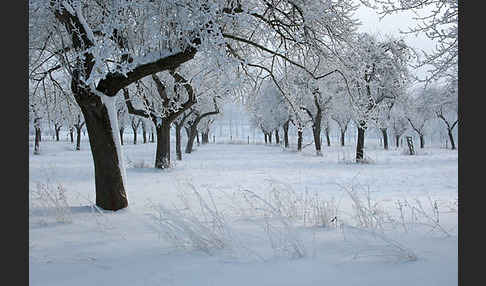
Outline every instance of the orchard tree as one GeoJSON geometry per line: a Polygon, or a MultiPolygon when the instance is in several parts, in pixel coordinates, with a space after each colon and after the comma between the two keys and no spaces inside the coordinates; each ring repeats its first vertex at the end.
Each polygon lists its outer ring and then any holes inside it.
{"type": "Polygon", "coordinates": [[[447,130],[448,135],[452,150],[455,150],[456,148],[453,135],[453,130],[457,125],[459,121],[458,114],[458,102],[457,81],[450,81],[445,84],[438,86],[434,88],[429,88],[429,92],[427,94],[430,98],[431,105],[434,113],[440,121],[444,123],[447,130]]]}
{"type": "Polygon", "coordinates": [[[360,162],[364,160],[364,146],[365,132],[370,123],[376,122],[380,111],[389,106],[401,95],[409,80],[408,62],[410,59],[410,50],[403,41],[389,37],[383,40],[378,39],[377,37],[366,33],[360,33],[356,35],[354,45],[346,51],[344,64],[346,68],[351,89],[350,99],[351,99],[354,112],[354,120],[356,121],[358,134],[356,152],[356,162],[360,162]]]}
{"type": "Polygon", "coordinates": [[[198,124],[205,118],[210,116],[219,114],[220,110],[218,105],[217,98],[221,98],[219,96],[215,96],[208,93],[206,93],[205,96],[201,96],[199,101],[191,108],[192,112],[189,116],[185,123],[184,127],[186,131],[187,139],[185,153],[190,154],[193,150],[193,145],[197,135],[198,131],[198,124]]]}
{"type": "Polygon", "coordinates": [[[404,112],[404,108],[405,108],[402,104],[401,100],[398,100],[391,110],[390,115],[390,128],[395,138],[396,148],[399,148],[400,144],[400,137],[406,132],[409,127],[409,123],[405,116],[404,112]]]}
{"type": "Polygon", "coordinates": [[[345,146],[345,135],[350,122],[353,117],[353,111],[351,107],[351,103],[348,96],[344,92],[345,87],[341,85],[341,88],[336,91],[336,95],[332,98],[331,103],[330,117],[336,122],[340,129],[340,142],[341,146],[345,146]]]}
{"type": "Polygon", "coordinates": [[[420,87],[412,92],[411,96],[407,97],[404,102],[406,107],[405,112],[405,116],[411,127],[419,136],[420,144],[420,148],[424,148],[425,144],[424,136],[425,136],[427,124],[434,116],[434,115],[430,99],[426,94],[430,93],[429,89],[420,87]]]}

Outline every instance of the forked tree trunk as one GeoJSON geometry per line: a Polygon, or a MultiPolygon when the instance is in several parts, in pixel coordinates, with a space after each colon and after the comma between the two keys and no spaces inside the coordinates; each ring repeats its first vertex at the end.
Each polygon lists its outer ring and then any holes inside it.
{"type": "Polygon", "coordinates": [[[280,144],[280,141],[278,129],[277,130],[276,128],[275,133],[276,144],[280,144]]]}
{"type": "Polygon", "coordinates": [[[136,145],[137,143],[137,130],[135,129],[133,129],[134,139],[133,144],[136,145]]]}
{"type": "Polygon", "coordinates": [[[297,147],[297,151],[302,151],[303,136],[303,132],[302,130],[298,130],[298,136],[297,147]]]}
{"type": "Polygon", "coordinates": [[[96,205],[105,210],[118,210],[128,206],[128,201],[126,195],[122,172],[124,168],[119,161],[119,156],[115,141],[115,135],[111,125],[107,109],[98,96],[91,95],[88,102],[84,97],[82,102],[77,100],[80,106],[84,117],[93,158],[95,173],[96,197],[96,205]]]}
{"type": "Polygon", "coordinates": [[[289,146],[288,131],[289,125],[289,121],[288,121],[283,125],[284,135],[284,144],[285,148],[288,148],[289,146]]]}
{"type": "Polygon", "coordinates": [[[448,133],[449,139],[451,143],[451,149],[454,150],[456,149],[454,140],[453,136],[452,131],[451,129],[448,129],[448,133]]]}
{"type": "Polygon", "coordinates": [[[341,130],[341,136],[340,140],[341,146],[345,146],[345,131],[341,130]]]}
{"type": "Polygon", "coordinates": [[[388,142],[387,129],[385,128],[381,128],[381,130],[383,138],[383,145],[385,150],[388,150],[388,142]]]}
{"type": "Polygon", "coordinates": [[[365,131],[366,129],[365,124],[361,123],[360,122],[360,126],[358,126],[357,146],[356,149],[356,162],[359,163],[363,161],[364,159],[364,149],[365,131]]]}
{"type": "Polygon", "coordinates": [[[157,139],[156,155],[155,162],[155,168],[164,169],[170,167],[170,124],[161,123],[163,124],[156,125],[157,139]]]}
{"type": "Polygon", "coordinates": [[[269,132],[268,135],[268,140],[269,144],[272,144],[272,132],[269,132]]]}

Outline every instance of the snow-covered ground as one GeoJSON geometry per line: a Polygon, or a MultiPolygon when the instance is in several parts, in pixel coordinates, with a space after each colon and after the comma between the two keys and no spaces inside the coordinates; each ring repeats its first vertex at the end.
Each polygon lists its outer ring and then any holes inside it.
{"type": "Polygon", "coordinates": [[[41,142],[41,155],[29,157],[30,212],[29,221],[29,285],[296,285],[458,285],[457,207],[458,187],[458,151],[427,147],[415,156],[408,156],[393,148],[387,151],[375,148],[365,150],[370,164],[353,164],[354,146],[323,146],[323,157],[316,157],[310,145],[301,153],[282,150],[279,146],[221,144],[210,144],[198,147],[192,154],[183,154],[183,161],[174,161],[174,167],[168,170],[153,169],[155,144],[124,145],[123,150],[126,164],[128,208],[117,212],[102,211],[94,207],[94,171],[88,142],[83,141],[81,151],[73,151],[72,144],[65,142],[41,142]],[[57,197],[50,201],[47,194],[57,197]],[[65,198],[59,195],[59,185],[65,198]]]}

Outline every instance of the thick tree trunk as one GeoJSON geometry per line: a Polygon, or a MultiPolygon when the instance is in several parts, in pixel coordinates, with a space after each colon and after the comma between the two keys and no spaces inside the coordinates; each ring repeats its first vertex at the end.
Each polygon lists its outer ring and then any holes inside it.
{"type": "Polygon", "coordinates": [[[276,128],[275,133],[276,144],[280,144],[280,141],[278,129],[277,130],[276,128]]]}
{"type": "Polygon", "coordinates": [[[175,132],[176,138],[176,159],[178,160],[182,160],[181,142],[181,133],[182,125],[184,124],[176,124],[176,128],[175,132]]]}
{"type": "Polygon", "coordinates": [[[35,126],[35,131],[34,148],[34,153],[32,154],[36,155],[40,154],[40,128],[36,127],[35,126]]]}
{"type": "Polygon", "coordinates": [[[454,150],[456,149],[454,140],[453,136],[452,131],[451,129],[448,129],[448,133],[449,139],[451,143],[451,149],[454,150]]]}
{"type": "Polygon", "coordinates": [[[77,132],[76,145],[76,150],[80,150],[80,145],[81,133],[81,129],[83,128],[76,128],[77,132]]]}
{"type": "Polygon", "coordinates": [[[124,128],[120,128],[119,130],[121,145],[124,145],[123,135],[124,133],[124,128]]]}
{"type": "Polygon", "coordinates": [[[341,146],[345,146],[345,131],[341,130],[341,136],[340,140],[341,146]]]}
{"type": "Polygon", "coordinates": [[[264,139],[266,145],[268,142],[268,134],[264,132],[264,139]]]}
{"type": "Polygon", "coordinates": [[[424,142],[425,144],[424,135],[419,135],[420,141],[420,148],[424,148],[424,142]]]}
{"type": "Polygon", "coordinates": [[[300,151],[298,152],[302,151],[303,135],[303,131],[299,130],[298,133],[297,151],[300,151]]]}
{"type": "Polygon", "coordinates": [[[162,124],[156,125],[157,141],[156,153],[155,162],[155,168],[164,169],[170,167],[170,125],[163,122],[162,124]]]}
{"type": "Polygon", "coordinates": [[[268,138],[269,144],[272,144],[272,132],[269,132],[268,134],[268,138]]]}
{"type": "Polygon", "coordinates": [[[383,138],[383,145],[385,150],[388,150],[388,141],[387,130],[386,128],[382,128],[381,130],[383,138]]]}
{"type": "Polygon", "coordinates": [[[114,134],[115,130],[112,129],[107,109],[98,96],[91,96],[89,100],[85,100],[79,104],[83,113],[87,130],[94,163],[96,191],[96,205],[105,210],[116,210],[124,208],[128,206],[128,201],[126,195],[122,172],[124,167],[120,165],[118,152],[116,146],[114,134]]]}
{"type": "Polygon", "coordinates": [[[288,121],[283,125],[284,135],[284,144],[285,148],[288,148],[289,146],[288,131],[289,125],[289,121],[288,121]]]}
{"type": "Polygon", "coordinates": [[[399,148],[400,135],[395,135],[396,143],[396,148],[399,148]]]}
{"type": "Polygon", "coordinates": [[[366,126],[365,128],[364,124],[360,124],[357,129],[358,129],[357,145],[356,150],[356,162],[359,163],[363,161],[364,159],[364,146],[365,134],[366,126]]]}

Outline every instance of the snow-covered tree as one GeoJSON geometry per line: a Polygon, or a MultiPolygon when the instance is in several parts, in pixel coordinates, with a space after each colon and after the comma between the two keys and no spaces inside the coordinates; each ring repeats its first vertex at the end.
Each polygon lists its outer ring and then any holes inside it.
{"type": "Polygon", "coordinates": [[[417,23],[415,27],[412,27],[402,33],[415,34],[421,33],[436,43],[436,47],[434,51],[430,53],[423,51],[423,57],[420,61],[419,66],[429,65],[432,67],[429,71],[430,75],[424,80],[429,83],[442,78],[450,78],[457,79],[458,51],[458,18],[459,14],[458,10],[459,4],[459,0],[402,0],[398,1],[392,0],[360,0],[368,6],[375,8],[382,17],[389,15],[392,16],[397,13],[405,11],[410,11],[414,13],[417,23]]]}
{"type": "Polygon", "coordinates": [[[356,37],[354,43],[350,49],[346,50],[344,65],[348,78],[349,87],[351,91],[350,97],[354,112],[354,119],[357,124],[358,132],[356,154],[356,161],[359,162],[364,159],[364,145],[365,131],[368,127],[370,123],[376,123],[381,112],[388,112],[396,99],[403,95],[404,91],[407,87],[409,82],[409,77],[408,62],[410,59],[410,50],[406,44],[401,40],[391,37],[387,37],[382,40],[373,35],[365,33],[359,33],[356,37]]]}
{"type": "Polygon", "coordinates": [[[419,136],[420,144],[420,148],[424,148],[425,144],[424,136],[425,136],[427,124],[434,116],[433,107],[430,100],[430,92],[435,93],[434,87],[430,88],[417,87],[404,101],[405,111],[405,116],[409,123],[411,127],[419,136]]]}

